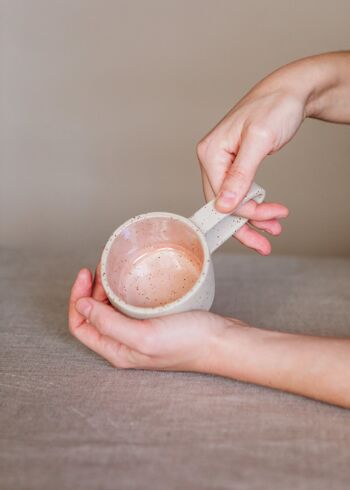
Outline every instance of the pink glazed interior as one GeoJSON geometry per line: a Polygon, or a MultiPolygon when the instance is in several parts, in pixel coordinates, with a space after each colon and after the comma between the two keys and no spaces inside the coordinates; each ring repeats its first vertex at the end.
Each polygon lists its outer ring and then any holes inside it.
{"type": "Polygon", "coordinates": [[[171,217],[151,217],[133,221],[116,236],[109,251],[106,266],[107,279],[111,290],[125,302],[131,305],[141,307],[157,307],[174,301],[180,298],[192,288],[200,276],[203,266],[204,254],[201,242],[194,230],[181,221],[171,217]]]}

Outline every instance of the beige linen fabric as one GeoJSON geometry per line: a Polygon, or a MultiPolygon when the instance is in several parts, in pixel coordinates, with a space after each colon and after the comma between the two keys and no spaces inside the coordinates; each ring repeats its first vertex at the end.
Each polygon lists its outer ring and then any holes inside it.
{"type": "MultiPolygon", "coordinates": [[[[165,373],[114,369],[71,337],[66,327],[66,304],[70,285],[79,266],[94,263],[97,257],[39,255],[2,250],[0,259],[0,489],[9,490],[116,489],[120,490],[219,489],[252,490],[256,489],[311,490],[348,489],[350,477],[350,411],[280,392],[216,377],[189,373],[165,373]]],[[[236,316],[263,327],[277,327],[282,330],[347,336],[350,331],[350,260],[282,257],[263,258],[252,256],[214,255],[217,278],[217,294],[214,306],[215,311],[236,316]]]]}

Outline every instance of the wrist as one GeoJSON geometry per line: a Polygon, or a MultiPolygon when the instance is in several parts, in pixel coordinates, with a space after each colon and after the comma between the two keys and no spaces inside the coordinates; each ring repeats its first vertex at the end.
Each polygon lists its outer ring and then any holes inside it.
{"type": "Polygon", "coordinates": [[[302,105],[304,109],[304,117],[316,117],[322,110],[324,103],[325,105],[324,96],[330,88],[334,86],[337,77],[332,56],[326,54],[309,57],[298,60],[281,67],[264,79],[258,84],[257,89],[266,92],[267,88],[270,92],[277,91],[283,93],[287,96],[296,98],[302,105]]]}
{"type": "Polygon", "coordinates": [[[350,400],[347,375],[350,371],[350,363],[349,359],[350,343],[349,339],[341,339],[276,332],[244,326],[232,319],[231,324],[216,340],[216,347],[215,362],[210,373],[289,392],[321,400],[349,408],[350,400]]]}
{"type": "Polygon", "coordinates": [[[237,320],[226,318],[224,328],[217,333],[211,343],[212,347],[212,353],[209,373],[232,378],[243,381],[254,382],[255,377],[254,370],[259,369],[258,364],[258,360],[261,355],[261,350],[268,340],[269,334],[274,334],[273,332],[269,332],[247,325],[238,323],[237,320]]]}
{"type": "MultiPolygon", "coordinates": [[[[299,78],[299,84],[296,84],[300,90],[304,90],[305,109],[304,113],[305,117],[318,118],[327,118],[327,112],[334,111],[339,103],[344,105],[344,94],[340,91],[344,90],[348,94],[350,74],[350,53],[336,52],[332,53],[326,53],[299,60],[287,66],[295,69],[295,73],[299,78]],[[300,88],[304,84],[304,89],[300,88]]],[[[333,120],[331,116],[330,120],[333,120]]]]}
{"type": "Polygon", "coordinates": [[[295,61],[278,69],[259,82],[252,91],[255,95],[260,93],[263,95],[270,93],[278,93],[286,97],[293,98],[301,104],[304,110],[304,116],[307,117],[307,109],[309,101],[313,96],[317,87],[317,68],[311,57],[304,59],[295,61]]]}
{"type": "Polygon", "coordinates": [[[266,330],[239,323],[235,320],[230,320],[230,323],[224,331],[216,341],[216,347],[215,362],[213,363],[211,373],[218,375],[232,378],[240,381],[268,386],[278,388],[283,388],[284,384],[284,378],[290,376],[291,366],[295,362],[294,353],[290,351],[288,347],[290,342],[294,342],[295,335],[274,331],[266,330]],[[288,353],[293,355],[285,355],[288,353]]]}

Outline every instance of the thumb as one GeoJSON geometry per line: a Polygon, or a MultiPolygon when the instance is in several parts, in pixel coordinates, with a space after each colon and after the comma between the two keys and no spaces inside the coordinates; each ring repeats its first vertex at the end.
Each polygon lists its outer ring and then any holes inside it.
{"type": "Polygon", "coordinates": [[[232,212],[241,202],[248,192],[253,182],[257,169],[261,162],[270,151],[270,147],[268,139],[262,134],[258,134],[252,135],[248,133],[241,143],[240,148],[235,160],[229,168],[227,172],[216,201],[216,207],[218,211],[226,213],[232,212]]]}

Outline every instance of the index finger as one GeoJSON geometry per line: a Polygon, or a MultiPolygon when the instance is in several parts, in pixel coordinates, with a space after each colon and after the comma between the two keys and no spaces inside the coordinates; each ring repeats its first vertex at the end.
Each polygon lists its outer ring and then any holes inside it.
{"type": "Polygon", "coordinates": [[[217,210],[226,213],[233,212],[248,192],[253,181],[258,167],[267,154],[271,151],[271,141],[269,135],[263,131],[259,131],[252,129],[248,129],[242,140],[237,156],[227,172],[222,185],[216,203],[217,210]]]}

